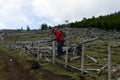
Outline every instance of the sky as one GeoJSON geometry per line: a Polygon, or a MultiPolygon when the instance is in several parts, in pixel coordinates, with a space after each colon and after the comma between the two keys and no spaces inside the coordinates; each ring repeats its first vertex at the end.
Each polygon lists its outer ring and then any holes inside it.
{"type": "Polygon", "coordinates": [[[50,26],[54,26],[60,24],[65,24],[65,21],[68,20],[69,22],[73,22],[82,20],[84,18],[91,18],[92,16],[97,17],[101,15],[106,15],[112,13],[114,13],[120,11],[120,0],[0,0],[0,29],[21,29],[21,27],[24,29],[26,29],[26,26],[29,25],[30,29],[39,29],[41,24],[43,24],[45,23],[50,26]]]}

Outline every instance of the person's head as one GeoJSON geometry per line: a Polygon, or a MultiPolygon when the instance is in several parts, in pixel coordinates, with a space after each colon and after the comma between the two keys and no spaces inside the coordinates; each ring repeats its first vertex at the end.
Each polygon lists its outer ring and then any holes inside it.
{"type": "Polygon", "coordinates": [[[54,33],[54,30],[56,29],[52,29],[52,33],[54,33]]]}
{"type": "Polygon", "coordinates": [[[54,33],[56,29],[57,31],[58,29],[59,28],[54,28],[53,30],[52,28],[52,33],[54,33]]]}

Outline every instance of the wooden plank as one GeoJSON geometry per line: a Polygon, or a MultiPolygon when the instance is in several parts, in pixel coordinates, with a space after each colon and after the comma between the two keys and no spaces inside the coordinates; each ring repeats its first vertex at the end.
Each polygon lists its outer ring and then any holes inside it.
{"type": "Polygon", "coordinates": [[[87,57],[96,63],[98,63],[98,61],[94,58],[90,56],[86,55],[87,57]]]}
{"type": "Polygon", "coordinates": [[[109,65],[107,64],[103,66],[103,68],[102,66],[98,72],[99,75],[102,71],[104,69],[109,65]]]}
{"type": "MultiPolygon", "coordinates": [[[[78,68],[74,66],[67,64],[67,67],[66,68],[72,71],[76,71],[81,72],[83,70],[80,68],[78,68]]],[[[88,71],[99,71],[101,69],[84,69],[84,71],[82,72],[88,73],[88,71]]],[[[64,62],[56,61],[57,64],[64,67],[65,63],[64,62]]]]}
{"type": "Polygon", "coordinates": [[[68,51],[69,49],[70,51],[73,47],[77,46],[76,47],[82,46],[80,45],[83,44],[94,41],[100,38],[96,37],[96,38],[88,39],[82,42],[80,42],[74,46],[69,47],[68,51]]]}
{"type": "Polygon", "coordinates": [[[76,59],[80,58],[80,56],[76,56],[70,59],[70,61],[72,61],[76,59]]]}

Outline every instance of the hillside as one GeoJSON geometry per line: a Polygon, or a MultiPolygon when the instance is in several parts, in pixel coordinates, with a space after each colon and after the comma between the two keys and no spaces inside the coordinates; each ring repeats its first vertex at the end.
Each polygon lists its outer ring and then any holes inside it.
{"type": "Polygon", "coordinates": [[[66,24],[55,26],[57,27],[61,27],[59,28],[63,27],[68,26],[66,27],[77,28],[97,28],[107,30],[116,30],[120,31],[120,11],[106,15],[102,16],[104,15],[100,15],[99,17],[94,17],[94,16],[91,18],[85,18],[84,16],[83,20],[70,23],[69,23],[65,25],[66,24]]]}
{"type": "MultiPolygon", "coordinates": [[[[54,65],[52,62],[53,57],[52,53],[53,51],[52,47],[53,43],[51,42],[46,42],[50,40],[55,37],[54,36],[51,32],[51,30],[32,30],[28,31],[8,30],[4,30],[0,32],[1,41],[0,44],[1,44],[0,49],[0,53],[5,53],[12,57],[11,57],[15,63],[17,60],[21,67],[22,66],[21,70],[23,70],[23,74],[25,74],[24,70],[28,70],[26,72],[31,74],[26,76],[33,76],[37,80],[71,80],[107,80],[108,78],[108,70],[106,65],[108,64],[108,52],[110,51],[111,53],[111,74],[112,80],[119,80],[120,76],[120,36],[120,32],[115,30],[113,31],[106,31],[101,29],[95,28],[87,29],[89,28],[63,28],[65,29],[61,29],[66,33],[66,42],[64,46],[64,50],[66,50],[66,46],[68,45],[68,58],[65,59],[56,57],[56,62],[54,65]],[[37,70],[32,70],[31,68],[32,62],[36,60],[40,62],[41,68],[37,70]],[[84,49],[84,65],[82,62],[83,58],[82,55],[84,49]],[[82,64],[84,67],[83,66],[84,69],[82,74],[81,72],[82,67],[81,69],[82,64]],[[81,43],[84,44],[84,48],[80,46],[81,43]],[[37,53],[37,57],[35,56],[37,53]],[[109,49],[110,46],[110,50],[107,49],[109,49]]],[[[0,69],[1,74],[0,79],[5,80],[6,74],[5,70],[4,72],[5,65],[6,67],[5,62],[1,56],[0,59],[0,69]]],[[[34,79],[30,79],[28,80],[32,80],[34,79]]],[[[66,58],[66,53],[65,56],[66,58]]]]}

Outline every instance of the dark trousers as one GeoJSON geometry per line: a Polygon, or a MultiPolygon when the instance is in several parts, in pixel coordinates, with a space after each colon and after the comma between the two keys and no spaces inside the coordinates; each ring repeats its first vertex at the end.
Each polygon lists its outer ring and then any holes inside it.
{"type": "Polygon", "coordinates": [[[63,54],[63,49],[64,41],[60,40],[62,41],[58,41],[57,44],[57,51],[59,55],[62,54],[63,54]]]}

